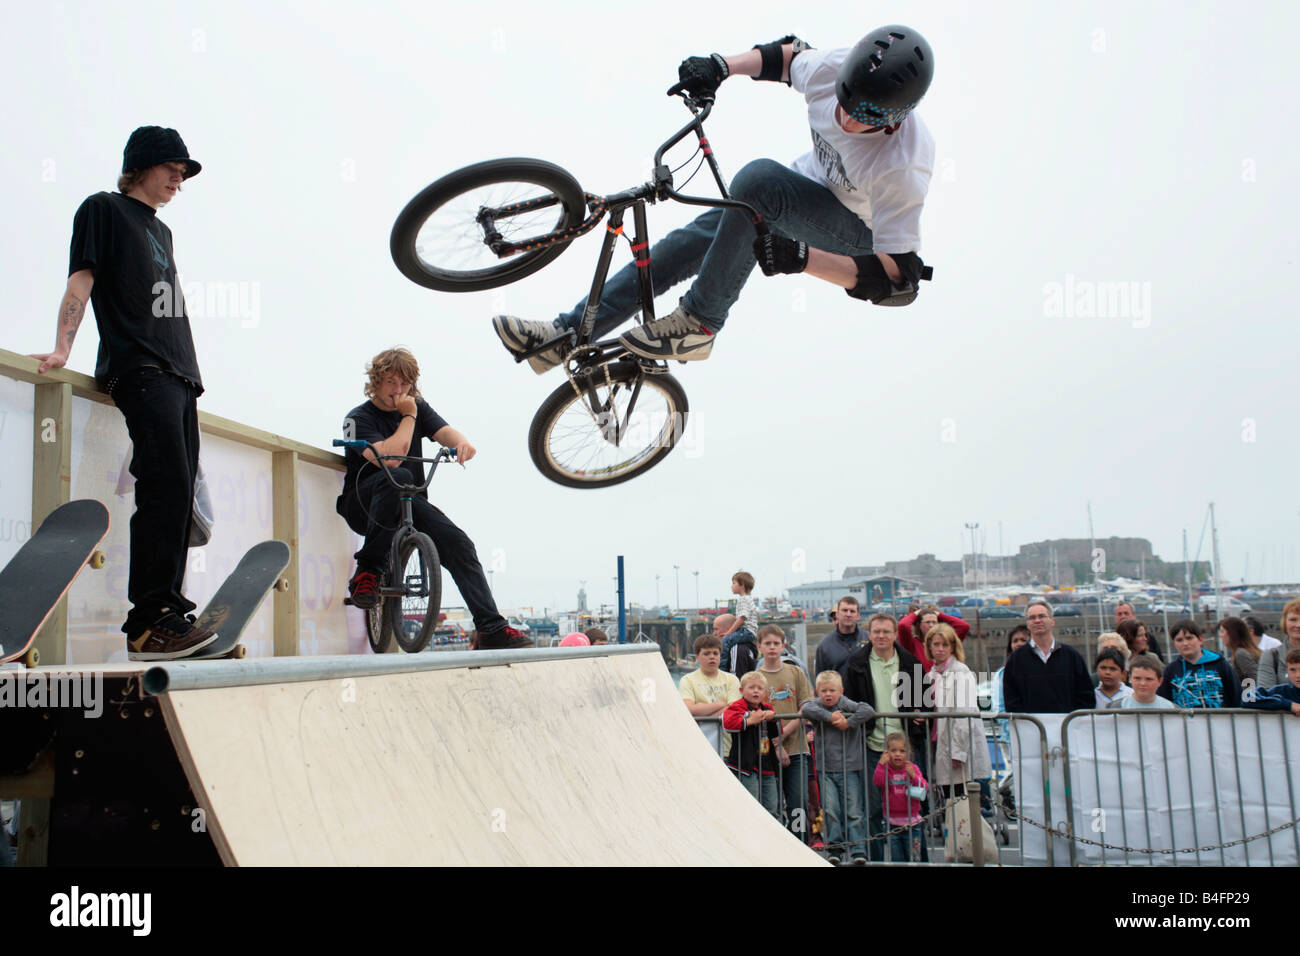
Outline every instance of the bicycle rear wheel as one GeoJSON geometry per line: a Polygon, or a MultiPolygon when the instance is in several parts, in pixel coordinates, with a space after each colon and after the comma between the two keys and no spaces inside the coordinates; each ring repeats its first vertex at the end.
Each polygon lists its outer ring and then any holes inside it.
{"type": "Polygon", "coordinates": [[[364,611],[368,641],[374,653],[379,654],[387,653],[392,643],[392,638],[386,623],[387,605],[397,599],[382,599],[377,605],[364,611]]]}
{"type": "Polygon", "coordinates": [[[385,602],[388,629],[403,651],[410,653],[422,651],[428,644],[439,618],[442,583],[441,567],[436,550],[429,536],[420,532],[411,532],[402,541],[399,553],[400,567],[397,583],[407,591],[403,596],[391,598],[385,602]]]}
{"type": "Polygon", "coordinates": [[[635,361],[621,361],[582,371],[577,377],[578,390],[568,381],[554,391],[539,408],[530,427],[529,448],[533,463],[544,476],[560,484],[580,488],[606,487],[634,478],[663,460],[683,435],[688,412],[687,396],[678,381],[668,374],[647,374],[635,361]]]}
{"type": "Polygon", "coordinates": [[[561,167],[537,159],[512,158],[488,161],[465,167],[435,181],[410,201],[397,218],[389,241],[392,257],[400,272],[417,284],[440,291],[467,292],[493,288],[511,283],[536,271],[560,255],[569,242],[555,243],[500,259],[486,243],[488,221],[506,242],[521,243],[582,223],[585,213],[585,198],[579,183],[561,167]]]}

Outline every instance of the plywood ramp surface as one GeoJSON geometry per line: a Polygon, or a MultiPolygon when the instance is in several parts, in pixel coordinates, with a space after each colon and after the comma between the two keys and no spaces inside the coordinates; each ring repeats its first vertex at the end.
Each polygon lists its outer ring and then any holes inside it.
{"type": "Polygon", "coordinates": [[[331,680],[172,692],[162,696],[163,711],[192,785],[207,811],[207,826],[227,863],[249,865],[814,865],[822,861],[782,829],[734,779],[689,716],[658,654],[637,654],[331,680]]]}

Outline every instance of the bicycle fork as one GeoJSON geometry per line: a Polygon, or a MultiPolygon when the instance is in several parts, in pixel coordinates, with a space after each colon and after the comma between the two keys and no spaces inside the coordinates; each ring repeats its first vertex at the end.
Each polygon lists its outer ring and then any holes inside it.
{"type": "MultiPolygon", "coordinates": [[[[390,570],[387,576],[392,584],[380,587],[380,597],[426,597],[428,592],[427,577],[428,569],[422,567],[420,574],[408,575],[401,558],[401,547],[407,537],[415,531],[413,516],[412,495],[404,494],[400,497],[401,521],[393,537],[390,548],[390,570]]],[[[423,565],[423,556],[417,549],[414,554],[423,565]]]]}

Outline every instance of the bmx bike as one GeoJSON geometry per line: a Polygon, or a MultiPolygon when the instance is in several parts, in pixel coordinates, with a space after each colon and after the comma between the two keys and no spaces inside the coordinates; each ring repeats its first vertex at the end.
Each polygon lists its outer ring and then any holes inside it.
{"type": "MultiPolygon", "coordinates": [[[[358,451],[369,449],[377,461],[418,462],[429,464],[429,470],[422,484],[405,484],[393,478],[392,469],[379,464],[387,479],[400,494],[400,522],[393,536],[388,566],[380,578],[380,601],[375,607],[366,609],[366,626],[368,640],[374,653],[386,653],[394,640],[403,651],[410,653],[420,652],[428,645],[439,618],[442,592],[442,570],[437,550],[429,536],[413,527],[412,499],[427,490],[439,463],[455,459],[456,450],[444,448],[433,458],[380,454],[369,441],[333,439],[332,446],[351,448],[358,451]]],[[[345,604],[353,604],[351,597],[343,599],[345,604]]]]}
{"type": "Polygon", "coordinates": [[[562,365],[568,380],[547,397],[534,416],[529,432],[529,454],[540,473],[559,484],[580,488],[601,488],[631,479],[662,461],[683,436],[689,410],[686,393],[665,363],[631,354],[616,338],[592,342],[595,317],[627,209],[631,208],[635,235],[627,240],[638,269],[637,301],[644,325],[654,320],[654,294],[645,206],[660,200],[741,210],[749,215],[759,236],[769,231],[757,210],[731,198],[702,126],[713,108],[713,97],[679,93],[693,118],[656,149],[651,182],[603,197],[584,192],[573,176],[557,165],[537,159],[509,158],[477,163],[455,171],[429,185],[409,202],[394,223],[389,247],[398,269],[416,284],[443,292],[471,292],[507,285],[536,272],[559,256],[573,239],[592,230],[608,214],[606,231],[579,329],[563,331],[515,360],[519,362],[561,344],[569,349],[562,365]],[[684,195],[673,188],[673,170],[664,164],[664,153],[694,132],[699,147],[678,169],[703,156],[682,189],[706,161],[720,192],[720,199],[684,195]]]}

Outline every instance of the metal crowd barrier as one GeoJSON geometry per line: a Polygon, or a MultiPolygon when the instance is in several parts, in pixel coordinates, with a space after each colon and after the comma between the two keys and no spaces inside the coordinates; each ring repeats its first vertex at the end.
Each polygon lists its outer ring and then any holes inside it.
{"type": "MultiPolygon", "coordinates": [[[[1032,715],[982,714],[974,710],[957,712],[877,712],[873,720],[901,721],[901,731],[907,733],[908,720],[927,725],[921,754],[910,753],[909,759],[918,766],[926,780],[927,790],[919,823],[926,860],[895,860],[891,836],[909,828],[888,826],[884,798],[873,782],[875,763],[867,744],[870,733],[861,730],[860,770],[848,770],[849,756],[842,748],[838,767],[827,766],[814,749],[804,766],[819,795],[825,790],[825,774],[832,773],[845,782],[852,773],[860,784],[865,840],[851,842],[847,839],[824,845],[828,853],[844,858],[866,857],[868,863],[943,863],[943,839],[931,846],[930,835],[941,836],[950,798],[942,789],[953,786],[953,796],[974,795],[965,806],[971,814],[972,853],[976,865],[982,864],[981,828],[972,817],[984,815],[998,840],[1012,856],[1019,853],[1023,802],[1018,793],[1019,781],[1036,775],[1023,773],[1027,761],[1036,762],[1043,793],[1043,807],[1050,806],[1047,735],[1041,721],[1032,715]],[[970,767],[977,747],[989,753],[991,774],[983,783],[965,778],[941,785],[934,777],[935,742],[928,726],[939,721],[966,722],[968,731],[964,765],[970,767]],[[1017,740],[1032,739],[1037,745],[1011,747],[993,718],[1008,721],[1017,740]],[[1010,843],[1013,826],[1017,837],[1015,846],[1010,843]],[[879,820],[873,816],[873,808],[882,811],[879,820]]],[[[810,843],[814,828],[825,838],[828,818],[823,804],[820,817],[812,817],[807,810],[808,784],[794,788],[800,799],[792,803],[787,793],[787,769],[778,762],[775,778],[767,778],[776,788],[777,817],[799,838],[810,843]]],[[[848,788],[838,786],[840,830],[848,837],[848,788]]],[[[800,717],[803,727],[795,735],[813,728],[823,735],[842,732],[823,722],[800,717]]],[[[721,724],[721,717],[695,718],[699,724],[721,724]]],[[[777,715],[782,725],[798,715],[777,715]]],[[[1050,840],[1046,848],[1051,866],[1053,849],[1050,840]]],[[[742,779],[752,794],[753,783],[742,779]]],[[[763,783],[758,784],[760,803],[763,783]]]]}

